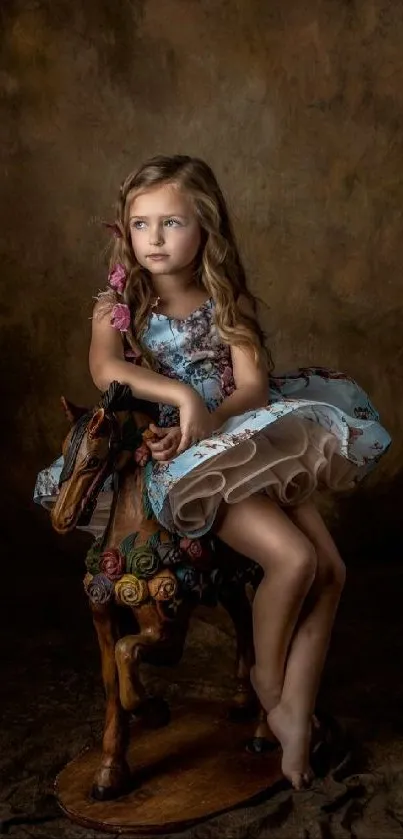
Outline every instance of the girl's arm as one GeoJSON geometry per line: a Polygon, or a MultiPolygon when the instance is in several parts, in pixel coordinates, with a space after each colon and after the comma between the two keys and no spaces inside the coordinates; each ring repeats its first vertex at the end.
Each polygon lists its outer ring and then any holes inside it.
{"type": "Polygon", "coordinates": [[[90,372],[96,386],[102,391],[106,390],[113,381],[117,381],[130,387],[134,396],[156,403],[161,403],[179,407],[181,439],[176,453],[181,453],[195,441],[210,436],[213,430],[212,418],[198,393],[188,385],[126,361],[124,357],[123,344],[120,334],[110,323],[110,312],[105,310],[104,302],[98,301],[94,308],[92,323],[92,334],[89,357],[90,372]]]}
{"type": "MultiPolygon", "coordinates": [[[[234,378],[236,387],[235,391],[229,396],[225,398],[213,415],[214,428],[218,428],[230,418],[251,410],[263,407],[268,404],[268,373],[263,357],[263,352],[257,363],[250,350],[231,345],[231,352],[234,378]]],[[[247,314],[251,314],[250,302],[242,298],[240,308],[247,314]]]]}
{"type": "Polygon", "coordinates": [[[151,402],[168,404],[180,408],[196,395],[193,389],[184,383],[171,379],[146,368],[132,364],[124,359],[123,343],[120,332],[110,325],[110,313],[105,311],[105,303],[97,301],[94,308],[92,323],[92,334],[89,355],[89,366],[91,375],[96,386],[100,391],[105,391],[113,381],[117,381],[130,387],[134,395],[151,402]]]}
{"type": "Polygon", "coordinates": [[[233,366],[233,371],[236,387],[235,391],[229,396],[225,398],[221,404],[213,413],[214,427],[217,429],[230,418],[251,410],[266,406],[268,402],[268,373],[261,362],[258,366],[249,352],[238,347],[233,347],[231,350],[233,366]]]}

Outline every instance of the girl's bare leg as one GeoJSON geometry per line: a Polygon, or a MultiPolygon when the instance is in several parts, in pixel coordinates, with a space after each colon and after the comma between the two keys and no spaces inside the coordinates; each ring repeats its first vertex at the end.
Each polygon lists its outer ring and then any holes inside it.
{"type": "Polygon", "coordinates": [[[290,644],[302,606],[315,578],[317,560],[312,543],[279,507],[266,496],[255,495],[232,506],[225,506],[216,530],[217,535],[232,548],[260,564],[264,571],[264,576],[256,592],[253,607],[254,638],[256,663],[253,673],[253,684],[264,707],[269,713],[279,702],[283,688],[285,664],[290,644]]]}
{"type": "Polygon", "coordinates": [[[283,746],[283,771],[296,787],[300,787],[310,779],[309,752],[312,716],[335,616],[345,579],[345,568],[333,540],[324,523],[322,518],[312,502],[307,502],[290,512],[290,517],[315,547],[317,558],[317,570],[316,577],[303,609],[290,649],[286,665],[283,689],[279,705],[268,714],[269,725],[283,746]]]}

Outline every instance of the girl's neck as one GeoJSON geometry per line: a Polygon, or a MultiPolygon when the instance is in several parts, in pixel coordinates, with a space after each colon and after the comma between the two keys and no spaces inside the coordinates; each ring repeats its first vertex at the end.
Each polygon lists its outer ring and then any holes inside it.
{"type": "Polygon", "coordinates": [[[158,282],[154,282],[155,299],[152,305],[153,310],[158,314],[162,314],[168,316],[181,318],[186,317],[200,305],[204,303],[208,298],[208,294],[205,288],[197,284],[193,277],[187,282],[178,282],[176,277],[170,276],[164,278],[158,277],[158,282]]]}
{"type": "Polygon", "coordinates": [[[154,290],[157,297],[166,302],[174,301],[180,296],[190,294],[198,287],[195,281],[193,273],[194,272],[183,273],[154,276],[152,278],[154,290]]]}

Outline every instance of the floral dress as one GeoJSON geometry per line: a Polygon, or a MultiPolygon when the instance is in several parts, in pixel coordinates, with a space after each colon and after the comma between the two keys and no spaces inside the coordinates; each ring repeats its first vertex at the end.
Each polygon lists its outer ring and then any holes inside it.
{"type": "MultiPolygon", "coordinates": [[[[351,488],[374,467],[389,446],[391,441],[367,395],[354,380],[339,372],[319,367],[311,367],[297,370],[284,376],[268,378],[267,406],[231,418],[210,438],[196,444],[171,461],[163,463],[150,462],[146,467],[146,483],[152,508],[157,518],[165,528],[190,538],[199,537],[210,530],[221,502],[236,503],[254,493],[263,492],[283,506],[298,504],[307,499],[317,488],[326,487],[339,491],[351,488]]],[[[143,341],[156,359],[158,371],[164,375],[188,383],[198,391],[210,411],[216,409],[235,388],[229,347],[221,342],[214,321],[214,303],[209,299],[186,318],[178,319],[152,312],[143,341]]],[[[59,459],[39,474],[35,489],[35,500],[49,506],[56,495],[63,458],[59,459]]],[[[159,424],[165,426],[176,425],[179,421],[178,410],[171,406],[159,405],[159,424]]],[[[108,505],[106,498],[99,506],[104,518],[108,505]]],[[[95,520],[91,532],[100,533],[95,520]]]]}

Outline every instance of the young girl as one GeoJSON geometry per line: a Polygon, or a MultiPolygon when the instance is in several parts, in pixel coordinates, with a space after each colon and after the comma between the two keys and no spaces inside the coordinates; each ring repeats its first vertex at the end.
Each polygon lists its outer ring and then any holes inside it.
{"type": "MultiPolygon", "coordinates": [[[[121,185],[108,290],[99,296],[94,309],[90,362],[91,377],[102,392],[115,380],[128,385],[136,396],[159,404],[159,421],[150,447],[155,463],[147,486],[154,512],[165,527],[193,538],[210,530],[231,547],[260,564],[265,573],[253,603],[256,662],[252,675],[254,687],[267,712],[269,725],[283,748],[283,772],[297,789],[310,780],[309,755],[311,724],[320,678],[345,575],[344,566],[333,541],[311,498],[318,485],[342,490],[355,484],[378,460],[391,442],[366,394],[349,377],[319,368],[306,369],[280,379],[269,376],[271,364],[255,314],[255,302],[248,289],[225,202],[211,169],[200,160],[185,156],[153,158],[121,185]]],[[[53,494],[41,476],[36,496],[53,494]]],[[[53,467],[55,488],[62,460],[53,467]]]]}

